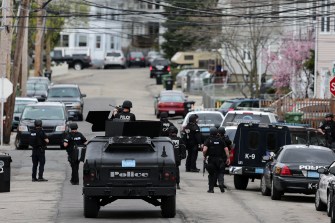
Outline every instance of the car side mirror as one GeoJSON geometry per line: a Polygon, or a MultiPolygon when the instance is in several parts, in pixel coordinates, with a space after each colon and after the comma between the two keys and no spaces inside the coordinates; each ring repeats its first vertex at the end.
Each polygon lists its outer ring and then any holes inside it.
{"type": "Polygon", "coordinates": [[[325,167],[321,167],[317,169],[317,172],[320,174],[328,174],[329,173],[328,169],[324,168],[325,167]]]}
{"type": "Polygon", "coordinates": [[[334,166],[329,169],[328,168],[328,172],[334,175],[335,175],[335,167],[334,166]]]}
{"type": "Polygon", "coordinates": [[[86,94],[81,94],[81,97],[86,97],[86,94]]]}
{"type": "Polygon", "coordinates": [[[20,117],[14,117],[15,122],[16,121],[20,121],[20,117]]]}

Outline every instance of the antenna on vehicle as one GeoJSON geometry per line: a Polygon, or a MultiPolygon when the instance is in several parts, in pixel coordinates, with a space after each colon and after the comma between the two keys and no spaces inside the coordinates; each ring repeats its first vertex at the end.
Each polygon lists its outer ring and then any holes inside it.
{"type": "Polygon", "coordinates": [[[166,150],[165,151],[165,146],[163,146],[163,149],[161,157],[167,157],[166,150]]]}

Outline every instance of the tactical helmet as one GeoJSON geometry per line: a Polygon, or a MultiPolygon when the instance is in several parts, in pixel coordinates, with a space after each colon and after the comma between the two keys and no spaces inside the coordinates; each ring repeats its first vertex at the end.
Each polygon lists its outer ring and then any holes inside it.
{"type": "Polygon", "coordinates": [[[195,123],[197,118],[198,118],[198,115],[194,114],[192,114],[189,118],[189,122],[191,122],[195,123]]]}
{"type": "Polygon", "coordinates": [[[166,112],[162,112],[161,111],[160,116],[161,119],[168,118],[168,113],[166,112]]]}
{"type": "Polygon", "coordinates": [[[125,100],[122,105],[122,108],[132,108],[132,102],[128,100],[125,100]]]}
{"type": "Polygon", "coordinates": [[[218,128],[218,133],[222,135],[226,134],[224,133],[226,132],[224,127],[222,126],[218,128]]]}
{"type": "Polygon", "coordinates": [[[168,130],[170,134],[177,134],[178,133],[178,129],[174,126],[170,126],[168,130]]]}
{"type": "Polygon", "coordinates": [[[70,123],[69,126],[70,129],[73,130],[77,130],[78,128],[78,127],[77,123],[70,123]]]}
{"type": "Polygon", "coordinates": [[[41,127],[42,125],[42,120],[38,119],[37,118],[34,122],[35,127],[41,127]]]}
{"type": "Polygon", "coordinates": [[[212,136],[216,136],[218,133],[218,129],[215,127],[211,127],[210,130],[210,135],[212,136]]]}
{"type": "Polygon", "coordinates": [[[331,113],[327,113],[329,114],[326,114],[325,118],[333,118],[333,114],[331,113]]]}

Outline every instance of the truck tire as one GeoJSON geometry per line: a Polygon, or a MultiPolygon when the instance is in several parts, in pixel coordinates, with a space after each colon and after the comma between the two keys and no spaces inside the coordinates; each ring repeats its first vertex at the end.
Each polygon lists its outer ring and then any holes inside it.
{"type": "Polygon", "coordinates": [[[174,218],[176,214],[176,196],[174,195],[175,196],[163,197],[161,200],[161,211],[162,217],[167,218],[174,218]]]}
{"type": "Polygon", "coordinates": [[[315,200],[315,209],[318,211],[325,211],[327,208],[325,204],[323,203],[322,202],[320,198],[320,191],[318,190],[316,191],[315,200]]]}
{"type": "Polygon", "coordinates": [[[74,65],[74,69],[77,70],[82,70],[82,63],[80,62],[75,62],[74,65]]]}
{"type": "Polygon", "coordinates": [[[98,198],[94,197],[85,196],[84,194],[84,214],[85,218],[96,218],[98,215],[99,209],[100,211],[100,206],[98,202],[99,201],[98,198]]]}
{"type": "Polygon", "coordinates": [[[273,181],[272,179],[271,188],[271,199],[274,200],[281,200],[281,194],[282,196],[281,192],[276,189],[274,185],[273,181]]]}
{"type": "Polygon", "coordinates": [[[332,194],[328,193],[327,198],[327,203],[326,208],[327,216],[330,217],[331,217],[331,211],[333,204],[332,197],[331,199],[331,195],[332,194]]]}
{"type": "Polygon", "coordinates": [[[261,192],[263,196],[270,196],[271,192],[269,188],[266,187],[266,184],[264,175],[263,174],[261,181],[261,192]]]}
{"type": "Polygon", "coordinates": [[[21,145],[21,141],[18,135],[16,135],[15,142],[14,140],[15,148],[18,150],[28,149],[29,147],[30,146],[25,146],[21,145]]]}
{"type": "MultiPolygon", "coordinates": [[[[335,207],[334,209],[333,204],[330,208],[331,216],[330,215],[331,219],[330,222],[333,223],[335,223],[335,207]]],[[[335,196],[332,198],[335,199],[335,196]]]]}
{"type": "Polygon", "coordinates": [[[248,177],[239,175],[234,175],[234,185],[236,189],[241,190],[245,190],[247,187],[249,179],[248,177]]]}

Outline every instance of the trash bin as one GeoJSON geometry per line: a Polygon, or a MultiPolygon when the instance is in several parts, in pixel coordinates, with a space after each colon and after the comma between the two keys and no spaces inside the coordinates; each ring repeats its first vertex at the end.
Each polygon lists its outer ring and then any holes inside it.
{"type": "Polygon", "coordinates": [[[45,71],[44,74],[44,76],[48,78],[50,81],[51,83],[51,78],[52,72],[50,69],[49,71],[45,71]]]}
{"type": "Polygon", "coordinates": [[[168,78],[164,79],[164,86],[166,90],[173,90],[173,85],[174,83],[172,78],[168,78]]]}
{"type": "Polygon", "coordinates": [[[162,74],[158,73],[156,75],[156,85],[161,85],[162,83],[162,74]]]}
{"type": "Polygon", "coordinates": [[[285,115],[285,122],[288,123],[301,123],[302,119],[303,113],[295,112],[287,112],[285,115]]]}
{"type": "Polygon", "coordinates": [[[165,83],[166,83],[165,80],[170,79],[172,79],[172,75],[170,73],[166,73],[162,75],[162,83],[164,88],[166,88],[165,83]]]}
{"type": "Polygon", "coordinates": [[[12,161],[11,156],[5,153],[0,153],[0,192],[10,192],[10,183],[11,171],[10,164],[12,161]]]}

